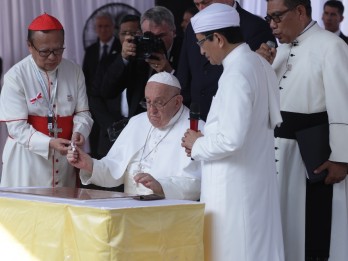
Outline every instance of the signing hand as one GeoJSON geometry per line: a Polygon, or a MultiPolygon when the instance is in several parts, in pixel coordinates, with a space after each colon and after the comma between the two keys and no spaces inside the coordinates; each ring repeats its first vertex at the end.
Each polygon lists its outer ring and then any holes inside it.
{"type": "Polygon", "coordinates": [[[143,185],[147,188],[151,189],[154,193],[160,195],[164,195],[164,193],[161,185],[154,177],[147,173],[139,173],[134,176],[134,181],[143,185]]]}

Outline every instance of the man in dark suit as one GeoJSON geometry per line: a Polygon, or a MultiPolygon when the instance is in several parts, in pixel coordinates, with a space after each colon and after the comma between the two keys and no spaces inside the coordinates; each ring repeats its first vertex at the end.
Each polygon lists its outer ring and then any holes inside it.
{"type": "Polygon", "coordinates": [[[180,53],[181,43],[180,39],[176,37],[175,30],[175,26],[173,14],[166,8],[161,6],[155,6],[144,13],[141,18],[141,29],[143,33],[147,32],[151,32],[155,37],[160,38],[163,42],[164,47],[157,52],[151,54],[150,58],[137,57],[137,49],[138,45],[134,42],[135,37],[132,35],[127,35],[122,45],[122,51],[115,60],[109,67],[106,74],[96,78],[100,81],[96,84],[101,86],[101,95],[105,98],[111,98],[116,97],[126,89],[127,91],[127,98],[129,110],[129,118],[145,110],[139,105],[144,96],[144,89],[147,81],[152,74],[158,72],[165,71],[170,73],[174,73],[177,66],[180,53]]]}
{"type": "MultiPolygon", "coordinates": [[[[181,52],[180,61],[178,68],[177,75],[182,87],[182,94],[184,98],[184,104],[189,107],[191,103],[198,103],[200,106],[200,114],[202,119],[205,120],[209,111],[213,96],[215,95],[218,87],[218,81],[223,70],[222,66],[211,65],[207,59],[201,55],[199,46],[196,44],[197,40],[193,31],[191,23],[187,27],[181,52]]],[[[276,43],[276,41],[268,25],[263,19],[244,10],[238,3],[233,0],[216,1],[206,0],[194,0],[196,7],[200,10],[214,2],[228,4],[235,7],[240,16],[240,26],[245,42],[249,45],[252,50],[256,51],[262,43],[269,41],[276,43]]]]}
{"type": "Polygon", "coordinates": [[[107,128],[115,121],[121,119],[120,102],[120,97],[115,97],[115,99],[103,99],[100,95],[100,91],[98,91],[98,86],[93,86],[95,79],[96,72],[98,67],[107,68],[121,50],[121,45],[118,38],[114,37],[114,21],[112,17],[109,13],[99,13],[95,19],[95,29],[98,36],[98,40],[86,49],[83,64],[83,71],[85,76],[87,93],[88,96],[90,109],[94,122],[90,136],[90,147],[92,157],[98,158],[98,159],[106,155],[112,145],[108,137],[107,128]]]}
{"type": "Polygon", "coordinates": [[[344,7],[341,1],[328,0],[324,5],[324,8],[322,16],[322,18],[324,25],[325,29],[332,32],[336,34],[341,38],[348,44],[348,37],[343,34],[340,30],[340,24],[343,20],[344,19],[343,15],[344,11],[344,7]]]}

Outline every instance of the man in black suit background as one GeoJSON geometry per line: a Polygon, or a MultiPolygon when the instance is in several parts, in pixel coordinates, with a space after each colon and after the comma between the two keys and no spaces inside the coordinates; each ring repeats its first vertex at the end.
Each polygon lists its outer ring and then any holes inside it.
{"type": "Polygon", "coordinates": [[[158,72],[165,71],[170,73],[174,73],[177,67],[178,61],[180,55],[181,41],[176,35],[176,31],[174,17],[170,10],[161,6],[156,6],[146,11],[145,11],[140,20],[141,26],[141,31],[144,33],[150,32],[158,39],[163,40],[164,48],[151,54],[150,58],[137,57],[137,49],[138,45],[135,42],[135,37],[132,35],[127,35],[122,45],[122,50],[113,63],[109,67],[106,73],[100,77],[99,71],[96,86],[101,86],[101,95],[105,98],[111,98],[116,97],[127,88],[127,98],[129,110],[129,118],[145,110],[141,107],[140,103],[144,97],[144,89],[147,81],[152,74],[158,72]]]}
{"type": "MultiPolygon", "coordinates": [[[[215,95],[218,87],[218,81],[222,72],[222,66],[211,65],[205,56],[201,55],[200,51],[191,23],[187,27],[181,51],[180,62],[178,66],[177,76],[182,86],[182,94],[184,98],[184,104],[189,107],[191,103],[198,103],[200,106],[200,116],[205,121],[210,108],[213,96],[215,95]]],[[[248,12],[241,7],[238,2],[231,0],[194,0],[196,7],[200,10],[213,3],[221,3],[230,5],[235,7],[240,17],[240,27],[245,41],[254,52],[260,47],[262,43],[269,41],[276,43],[276,41],[267,23],[261,18],[248,12]]]]}
{"type": "Polygon", "coordinates": [[[91,133],[89,137],[91,154],[95,158],[99,159],[107,154],[112,145],[108,137],[107,128],[115,121],[121,119],[120,102],[120,97],[115,97],[115,99],[103,99],[100,95],[100,91],[98,91],[98,86],[93,86],[95,80],[96,72],[98,67],[107,68],[121,50],[121,45],[119,39],[114,36],[114,31],[115,27],[113,17],[108,13],[103,13],[97,14],[95,21],[95,30],[98,37],[98,41],[86,48],[83,64],[83,71],[85,76],[86,86],[90,109],[94,123],[91,133]]]}
{"type": "Polygon", "coordinates": [[[343,18],[344,8],[343,4],[341,1],[333,0],[328,0],[324,5],[322,17],[325,29],[332,32],[336,34],[341,38],[348,44],[348,37],[343,34],[340,29],[340,23],[343,21],[344,17],[343,18]]]}

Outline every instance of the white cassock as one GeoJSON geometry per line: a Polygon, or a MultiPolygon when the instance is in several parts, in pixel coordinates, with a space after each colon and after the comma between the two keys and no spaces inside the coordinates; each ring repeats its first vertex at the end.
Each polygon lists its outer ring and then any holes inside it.
{"type": "Polygon", "coordinates": [[[247,44],[241,44],[225,57],[222,63],[224,70],[219,80],[217,93],[213,99],[204,130],[204,137],[198,138],[194,144],[191,155],[194,159],[202,161],[202,178],[201,199],[206,205],[205,230],[205,261],[249,261],[262,260],[273,261],[284,260],[282,234],[280,217],[279,194],[276,173],[273,130],[276,123],[280,123],[279,96],[276,79],[274,72],[268,63],[256,53],[252,52],[247,44]]]}
{"type": "MultiPolygon", "coordinates": [[[[337,36],[321,28],[316,24],[311,24],[309,29],[297,38],[296,46],[289,44],[283,44],[278,47],[276,56],[273,66],[279,79],[281,106],[282,111],[294,112],[307,114],[327,111],[330,125],[330,144],[332,152],[329,159],[338,162],[348,162],[348,83],[347,79],[348,69],[348,46],[337,36]]],[[[276,138],[276,152],[278,176],[280,182],[282,215],[286,260],[293,261],[303,261],[305,256],[305,219],[306,177],[307,173],[302,160],[296,140],[292,139],[276,138]]],[[[348,261],[348,178],[333,187],[333,200],[330,261],[348,261]]]]}
{"type": "Polygon", "coordinates": [[[86,94],[84,76],[81,67],[63,58],[56,70],[45,73],[37,67],[30,55],[29,55],[10,69],[5,75],[0,100],[0,120],[6,122],[9,134],[3,152],[3,166],[1,182],[1,187],[15,186],[75,187],[76,175],[74,169],[68,162],[66,156],[48,147],[51,137],[37,130],[47,131],[48,104],[44,97],[44,91],[41,86],[36,73],[40,73],[46,86],[50,83],[50,94],[52,98],[55,84],[57,83],[56,94],[53,104],[55,114],[60,118],[65,119],[64,126],[59,126],[60,120],[58,120],[58,127],[63,129],[63,133],[67,139],[71,139],[71,133],[79,131],[86,139],[90,132],[93,122],[90,116],[86,94]],[[70,128],[64,128],[65,124],[70,128]]]}
{"type": "MultiPolygon", "coordinates": [[[[201,167],[199,162],[191,160],[186,154],[184,150],[181,146],[181,138],[189,127],[189,109],[183,105],[163,130],[157,129],[152,126],[148,119],[147,113],[142,113],[131,118],[128,124],[121,133],[106,156],[100,160],[93,159],[93,170],[92,174],[81,170],[80,175],[83,184],[94,184],[106,187],[114,187],[125,183],[125,192],[135,194],[149,194],[153,192],[141,185],[137,185],[133,180],[134,175],[139,172],[143,172],[151,174],[162,186],[166,198],[177,199],[184,199],[197,200],[200,196],[201,167]],[[139,169],[139,162],[141,161],[142,168],[139,169]]],[[[203,129],[203,122],[200,121],[200,129],[203,129]]]]}

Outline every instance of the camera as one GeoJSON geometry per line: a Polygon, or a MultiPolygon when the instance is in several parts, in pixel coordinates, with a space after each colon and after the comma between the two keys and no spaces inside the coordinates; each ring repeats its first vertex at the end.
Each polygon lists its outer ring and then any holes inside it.
{"type": "Polygon", "coordinates": [[[139,36],[134,36],[134,38],[133,43],[136,44],[136,58],[139,59],[156,59],[156,57],[151,55],[154,53],[162,53],[166,54],[166,48],[161,38],[155,35],[151,32],[145,32],[143,35],[139,36]]]}

